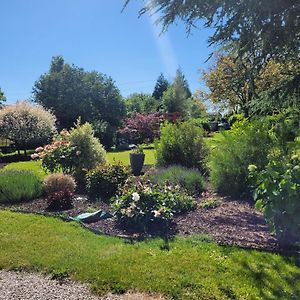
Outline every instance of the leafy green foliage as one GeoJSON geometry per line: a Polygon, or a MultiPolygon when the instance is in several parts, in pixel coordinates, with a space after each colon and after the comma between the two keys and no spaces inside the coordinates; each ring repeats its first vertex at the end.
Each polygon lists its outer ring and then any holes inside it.
{"type": "Polygon", "coordinates": [[[198,170],[188,169],[184,167],[180,166],[170,166],[170,167],[163,169],[154,170],[147,173],[146,178],[150,180],[153,183],[159,185],[169,185],[174,186],[178,185],[185,190],[191,195],[197,195],[203,191],[205,185],[204,178],[198,170]]]}
{"type": "Polygon", "coordinates": [[[258,171],[255,165],[250,165],[249,167],[251,179],[255,188],[254,197],[256,201],[256,206],[263,209],[266,219],[275,233],[280,242],[284,244],[289,244],[300,243],[300,238],[299,234],[300,230],[300,156],[294,155],[288,159],[274,160],[270,161],[264,170],[258,171]]]}
{"type": "Polygon", "coordinates": [[[227,195],[238,196],[246,195],[250,192],[248,178],[248,171],[247,169],[249,164],[255,164],[260,170],[264,168],[268,162],[268,156],[270,149],[275,145],[268,132],[268,128],[260,121],[255,121],[243,120],[243,121],[235,123],[230,131],[224,132],[222,133],[223,137],[220,141],[215,142],[215,147],[212,151],[209,159],[210,177],[210,182],[217,191],[227,195]]]}
{"type": "Polygon", "coordinates": [[[100,165],[93,169],[89,171],[86,175],[86,188],[88,193],[93,196],[107,199],[115,195],[119,187],[123,185],[129,176],[129,168],[120,164],[112,165],[105,164],[107,165],[100,165]]]}
{"type": "Polygon", "coordinates": [[[183,122],[175,124],[167,123],[161,127],[161,138],[156,144],[156,148],[157,164],[161,166],[176,165],[176,164],[184,166],[188,168],[197,168],[202,173],[204,173],[206,169],[206,160],[208,151],[203,138],[203,130],[190,122],[183,122]]]}
{"type": "Polygon", "coordinates": [[[127,114],[129,117],[134,115],[137,113],[152,113],[157,111],[159,107],[159,102],[152,96],[148,94],[140,93],[135,93],[130,95],[125,99],[125,103],[127,114]]]}
{"type": "Polygon", "coordinates": [[[140,182],[133,184],[130,181],[127,186],[123,187],[123,191],[121,195],[115,199],[113,206],[117,220],[123,226],[137,229],[143,231],[147,231],[165,229],[166,227],[172,219],[174,214],[180,214],[186,212],[195,208],[196,204],[193,198],[185,194],[177,187],[166,186],[162,187],[157,186],[140,182]]]}
{"type": "Polygon", "coordinates": [[[119,91],[111,77],[105,75],[94,71],[90,72],[86,72],[81,68],[65,63],[63,57],[57,56],[52,59],[49,72],[41,76],[35,84],[33,89],[34,101],[48,108],[52,109],[60,123],[61,128],[65,128],[69,129],[80,116],[84,122],[91,122],[95,120],[102,120],[107,122],[112,126],[118,126],[121,119],[125,113],[125,108],[119,91]]]}
{"type": "Polygon", "coordinates": [[[0,203],[16,203],[30,200],[41,196],[42,192],[42,184],[40,180],[33,172],[24,170],[17,170],[11,169],[13,170],[5,170],[0,172],[0,203]]]}
{"type": "Polygon", "coordinates": [[[116,137],[116,126],[114,126],[110,125],[107,121],[99,120],[95,120],[91,123],[94,130],[94,135],[99,139],[101,143],[105,148],[105,149],[109,149],[113,146],[115,145],[116,137]]]}

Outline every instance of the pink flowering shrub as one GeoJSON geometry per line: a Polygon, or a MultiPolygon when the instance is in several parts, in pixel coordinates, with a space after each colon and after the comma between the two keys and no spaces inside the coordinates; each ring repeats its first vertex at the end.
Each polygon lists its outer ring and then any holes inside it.
{"type": "Polygon", "coordinates": [[[65,130],[61,131],[51,144],[36,149],[36,153],[32,155],[33,159],[39,158],[42,159],[42,164],[43,168],[52,173],[61,171],[64,173],[71,174],[81,177],[85,170],[89,170],[95,167],[99,164],[102,164],[106,162],[106,153],[103,147],[97,138],[94,137],[94,133],[91,124],[87,123],[82,125],[78,122],[75,127],[69,131],[65,130]]]}
{"type": "Polygon", "coordinates": [[[133,117],[125,119],[124,127],[118,130],[119,135],[127,140],[132,143],[138,144],[145,143],[150,143],[154,141],[154,139],[159,137],[160,133],[160,124],[166,119],[162,114],[158,113],[145,114],[137,113],[133,117]]]}
{"type": "Polygon", "coordinates": [[[75,171],[78,166],[77,158],[76,154],[77,150],[76,146],[72,145],[69,138],[71,134],[67,131],[63,130],[54,140],[51,144],[49,144],[44,147],[38,147],[35,151],[35,153],[31,155],[32,160],[38,158],[42,159],[42,167],[47,171],[52,172],[50,173],[58,172],[62,171],[64,173],[71,174],[75,171]]]}
{"type": "Polygon", "coordinates": [[[115,199],[113,206],[118,223],[123,226],[133,228],[142,231],[150,231],[155,228],[164,229],[171,222],[174,215],[186,212],[195,208],[196,204],[195,200],[191,197],[182,192],[179,186],[172,187],[167,185],[162,187],[148,183],[147,184],[140,182],[133,184],[131,182],[121,189],[123,190],[121,195],[115,199]]]}

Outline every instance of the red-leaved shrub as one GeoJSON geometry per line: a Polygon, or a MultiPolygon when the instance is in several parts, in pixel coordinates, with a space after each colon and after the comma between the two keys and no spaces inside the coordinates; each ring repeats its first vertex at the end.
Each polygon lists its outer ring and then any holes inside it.
{"type": "Polygon", "coordinates": [[[125,119],[124,127],[118,130],[119,135],[126,139],[131,143],[139,144],[144,143],[150,143],[154,141],[154,139],[159,137],[160,133],[160,125],[165,119],[164,115],[160,113],[156,112],[157,113],[146,114],[136,113],[133,117],[125,119]]]}
{"type": "Polygon", "coordinates": [[[72,204],[74,195],[69,189],[64,189],[50,194],[47,198],[48,210],[55,211],[66,210],[72,208],[72,204]]]}

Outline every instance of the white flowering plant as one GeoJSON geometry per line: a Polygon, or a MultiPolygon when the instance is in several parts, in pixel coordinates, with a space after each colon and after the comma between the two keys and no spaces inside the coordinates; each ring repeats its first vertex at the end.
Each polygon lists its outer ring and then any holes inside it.
{"type": "Polygon", "coordinates": [[[181,191],[180,186],[174,187],[167,186],[161,187],[147,183],[143,183],[139,181],[135,183],[128,188],[123,188],[122,194],[117,197],[113,203],[113,206],[118,223],[126,227],[130,227],[142,231],[148,231],[159,226],[162,228],[169,225],[172,220],[174,215],[186,212],[195,208],[196,204],[194,199],[181,191]]]}

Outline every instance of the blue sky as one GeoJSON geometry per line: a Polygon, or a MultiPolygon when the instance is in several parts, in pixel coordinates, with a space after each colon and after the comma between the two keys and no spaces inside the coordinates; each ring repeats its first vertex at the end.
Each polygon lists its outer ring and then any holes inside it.
{"type": "Polygon", "coordinates": [[[40,75],[48,71],[52,56],[63,55],[66,62],[72,63],[87,70],[95,70],[111,76],[115,81],[123,96],[136,92],[143,92],[152,93],[157,78],[162,71],[168,79],[173,80],[176,69],[180,66],[188,81],[192,92],[201,87],[199,70],[208,67],[205,62],[212,50],[207,47],[207,41],[210,31],[202,28],[193,30],[192,34],[187,36],[184,25],[180,22],[176,25],[170,27],[166,34],[160,35],[160,28],[154,24],[155,17],[147,15],[138,18],[138,11],[143,2],[132,0],[128,7],[121,13],[124,0],[0,0],[1,17],[0,36],[1,45],[0,50],[0,85],[10,103],[30,97],[33,85],[40,75]]]}

